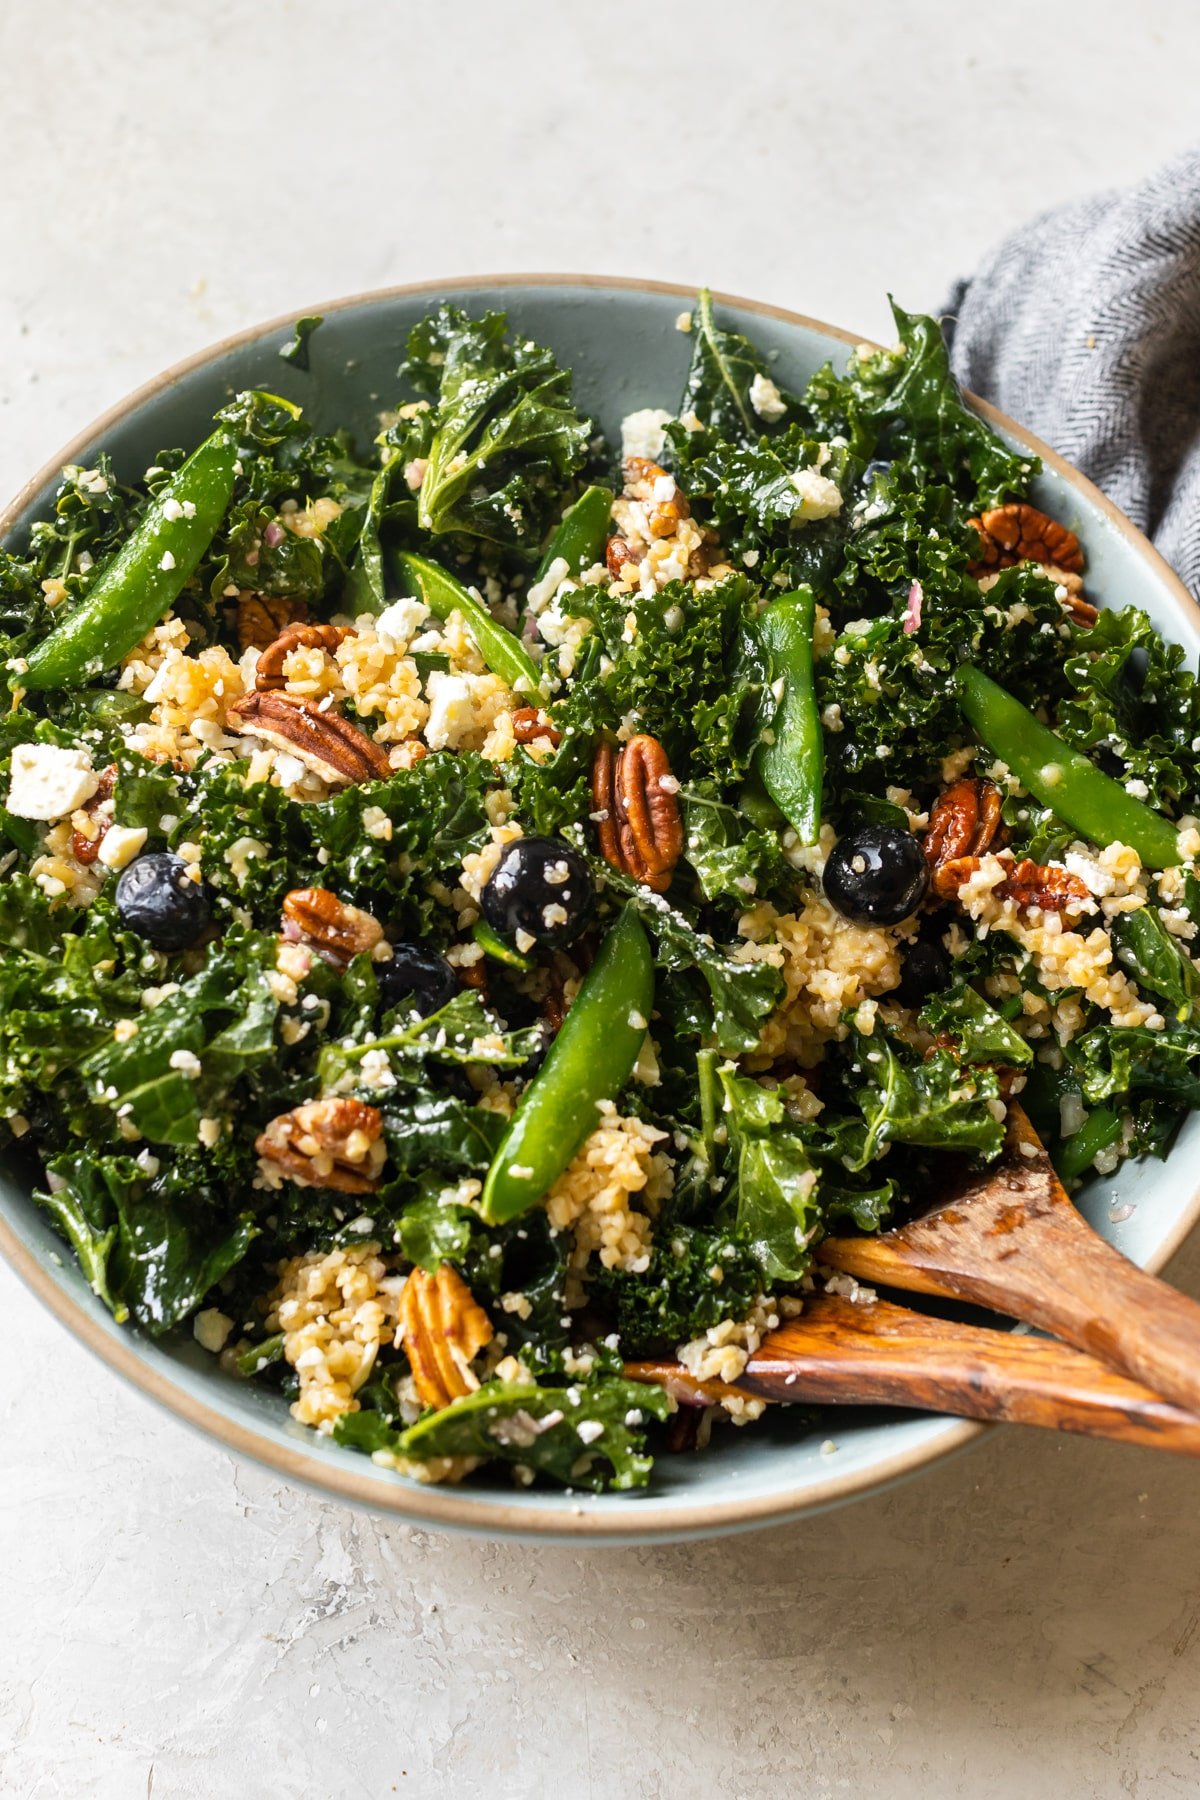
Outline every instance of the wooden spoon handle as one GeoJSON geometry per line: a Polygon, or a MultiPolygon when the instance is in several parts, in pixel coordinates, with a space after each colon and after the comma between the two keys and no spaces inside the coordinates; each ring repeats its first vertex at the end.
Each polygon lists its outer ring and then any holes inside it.
{"type": "Polygon", "coordinates": [[[1016,1244],[1006,1262],[972,1267],[964,1253],[968,1247],[947,1236],[939,1248],[945,1253],[910,1262],[904,1245],[883,1240],[832,1240],[821,1248],[821,1260],[870,1284],[964,1299],[1044,1329],[1192,1411],[1200,1413],[1200,1305],[1131,1263],[1072,1212],[1040,1228],[1037,1246],[1016,1244]]]}
{"type": "Polygon", "coordinates": [[[950,1200],[922,1219],[876,1238],[830,1239],[818,1247],[818,1259],[866,1282],[973,1301],[1046,1330],[1128,1374],[1188,1411],[1200,1413],[1200,1305],[1136,1266],[1096,1233],[1072,1204],[1026,1117],[1012,1104],[1013,1152],[1003,1167],[967,1181],[950,1200]]]}
{"type": "Polygon", "coordinates": [[[665,1386],[681,1401],[704,1406],[732,1392],[778,1401],[902,1406],[987,1420],[1002,1420],[1166,1449],[1181,1454],[1200,1455],[1200,1416],[1184,1411],[1086,1355],[1046,1339],[946,1322],[881,1301],[854,1303],[826,1293],[806,1301],[804,1315],[773,1332],[750,1358],[735,1388],[696,1381],[674,1364],[629,1364],[625,1374],[665,1386]]]}

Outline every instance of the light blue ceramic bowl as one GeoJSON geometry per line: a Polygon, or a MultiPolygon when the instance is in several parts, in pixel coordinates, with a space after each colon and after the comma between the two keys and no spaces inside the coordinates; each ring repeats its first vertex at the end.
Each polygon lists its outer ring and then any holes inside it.
{"type": "MultiPolygon", "coordinates": [[[[780,1411],[750,1431],[724,1431],[709,1454],[661,1459],[646,1493],[581,1498],[547,1490],[516,1491],[500,1480],[453,1489],[423,1488],[293,1424],[281,1400],[223,1377],[195,1344],[163,1345],[114,1324],[32,1203],[22,1178],[0,1175],[0,1251],[70,1331],[137,1387],[228,1448],[324,1493],[415,1522],[485,1534],[623,1542],[714,1534],[767,1523],[850,1500],[917,1471],[975,1440],[985,1427],[942,1417],[846,1409],[808,1433],[780,1411]]],[[[405,332],[431,305],[445,297],[471,309],[506,308],[519,329],[552,346],[561,362],[574,370],[578,399],[615,438],[622,415],[636,407],[676,405],[689,353],[674,320],[694,296],[684,288],[603,278],[522,276],[462,280],[389,290],[301,311],[323,311],[327,321],[312,341],[312,372],[297,372],[277,356],[296,315],[253,328],[167,371],[91,426],[37,476],[0,519],[0,535],[15,536],[48,505],[63,462],[87,463],[104,447],[127,479],[140,474],[160,447],[197,442],[217,406],[239,388],[262,385],[296,398],[326,429],[349,423],[365,439],[374,433],[376,413],[392,400],[405,332]]],[[[1080,533],[1088,553],[1088,591],[1103,604],[1138,603],[1195,660],[1200,647],[1200,611],[1150,545],[1098,491],[1017,426],[981,406],[1005,437],[1043,457],[1039,496],[1048,511],[1080,533]]],[[[1154,1271],[1161,1267],[1200,1215],[1200,1119],[1192,1116],[1168,1162],[1127,1165],[1115,1179],[1094,1182],[1080,1203],[1090,1220],[1135,1261],[1154,1271]]],[[[779,309],[721,297],[723,315],[776,357],[780,382],[796,389],[828,358],[840,365],[856,339],[833,328],[779,309]]]]}

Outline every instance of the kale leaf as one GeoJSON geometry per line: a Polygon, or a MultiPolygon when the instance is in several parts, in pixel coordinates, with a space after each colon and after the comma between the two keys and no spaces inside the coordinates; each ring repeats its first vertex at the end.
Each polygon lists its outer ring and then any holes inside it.
{"type": "Polygon", "coordinates": [[[991,1160],[1003,1146],[1003,1125],[990,1106],[999,1099],[999,1081],[995,1070],[985,1065],[966,1067],[956,1055],[939,1048],[923,1060],[878,1025],[870,1037],[851,1027],[852,1061],[849,1072],[852,1098],[861,1110],[868,1129],[861,1150],[849,1166],[864,1169],[888,1144],[899,1143],[938,1149],[973,1151],[991,1160]]]}
{"type": "Polygon", "coordinates": [[[819,1229],[820,1214],[817,1202],[818,1175],[799,1129],[790,1127],[782,1094],[723,1067],[720,1072],[725,1098],[724,1115],[737,1155],[737,1223],[768,1281],[797,1281],[808,1265],[808,1248],[819,1229]]]}
{"type": "MultiPolygon", "coordinates": [[[[571,404],[571,375],[559,368],[551,351],[528,340],[508,336],[506,315],[492,312],[477,320],[447,304],[412,328],[402,374],[432,405],[422,422],[424,470],[415,508],[420,529],[435,535],[456,533],[502,545],[536,550],[553,511],[585,459],[592,426],[571,404]]],[[[405,448],[411,448],[409,430],[404,430],[405,448]]]]}
{"type": "Polygon", "coordinates": [[[661,1389],[611,1376],[601,1376],[572,1387],[549,1387],[493,1380],[399,1433],[370,1411],[343,1414],[334,1427],[335,1441],[371,1453],[382,1450],[403,1458],[422,1460],[445,1456],[473,1456],[519,1464],[567,1485],[598,1491],[609,1485],[620,1491],[645,1485],[653,1461],[645,1451],[644,1419],[666,1419],[672,1403],[661,1389]]]}
{"type": "Polygon", "coordinates": [[[701,288],[691,322],[692,357],[679,410],[680,416],[695,413],[712,436],[737,441],[758,441],[767,429],[752,405],[749,392],[756,376],[767,375],[767,360],[743,334],[717,326],[711,293],[701,288]]]}
{"type": "Polygon", "coordinates": [[[71,1243],[92,1286],[120,1323],[128,1317],[157,1336],[185,1318],[243,1257],[259,1229],[250,1211],[231,1216],[221,1188],[211,1183],[205,1162],[182,1158],[151,1178],[130,1156],[99,1156],[81,1149],[60,1154],[47,1164],[51,1188],[34,1196],[71,1243]]]}
{"type": "Polygon", "coordinates": [[[1009,1066],[1025,1066],[1033,1061],[1033,1052],[1030,1046],[975,988],[960,980],[929,999],[919,1016],[919,1023],[937,1038],[946,1033],[954,1040],[959,1057],[966,1063],[997,1063],[1009,1066]]]}
{"type": "Polygon", "coordinates": [[[571,592],[567,604],[572,613],[590,618],[611,663],[592,699],[594,721],[615,727],[624,719],[664,744],[674,772],[682,778],[699,771],[727,781],[745,773],[762,732],[773,718],[778,703],[770,688],[770,661],[753,628],[757,593],[745,575],[731,575],[711,587],[698,589],[689,582],[675,581],[636,601],[636,629],[629,635],[629,598],[609,596],[606,588],[585,586],[571,592]]]}
{"type": "Polygon", "coordinates": [[[763,1261],[740,1229],[721,1231],[714,1228],[677,1224],[662,1228],[651,1249],[648,1267],[643,1271],[597,1268],[589,1277],[588,1294],[612,1320],[626,1359],[671,1351],[728,1317],[745,1317],[763,1286],[763,1261]]]}

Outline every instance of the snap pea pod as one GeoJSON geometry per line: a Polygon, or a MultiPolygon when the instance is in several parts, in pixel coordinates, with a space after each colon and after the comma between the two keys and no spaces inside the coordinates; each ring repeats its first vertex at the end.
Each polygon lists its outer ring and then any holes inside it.
{"type": "Polygon", "coordinates": [[[1091,1166],[1096,1155],[1116,1141],[1122,1130],[1122,1119],[1111,1107],[1097,1106],[1089,1114],[1078,1132],[1056,1144],[1052,1157],[1058,1176],[1065,1182],[1081,1178],[1091,1166]]]}
{"type": "Polygon", "coordinates": [[[404,552],[397,557],[401,573],[439,620],[446,620],[455,610],[461,613],[485,663],[492,672],[502,677],[515,692],[533,699],[544,699],[538,666],[518,638],[494,620],[483,604],[438,563],[412,553],[404,552]]]}
{"type": "Polygon", "coordinates": [[[221,427],[202,443],[155,497],[126,543],[97,576],[85,601],[31,652],[20,682],[30,690],[80,686],[112,667],[167,613],[201,561],[229,505],[234,485],[238,443],[229,431],[221,427]]]}
{"type": "Polygon", "coordinates": [[[1135,849],[1145,867],[1160,869],[1180,864],[1176,826],[1126,791],[1124,787],[1037,720],[1020,702],[972,665],[962,665],[956,673],[962,711],[978,736],[1035,797],[1083,836],[1103,847],[1118,841],[1135,849]]]}
{"type": "Polygon", "coordinates": [[[813,634],[815,618],[815,597],[807,584],[770,602],[758,619],[759,633],[785,686],[773,724],[774,739],[759,748],[754,764],[765,788],[805,845],[815,844],[819,838],[824,764],[823,734],[816,701],[813,671],[813,634]]]}
{"type": "Polygon", "coordinates": [[[566,561],[569,575],[575,576],[603,559],[611,518],[611,509],[614,497],[612,490],[597,484],[587,488],[565,513],[549,542],[537,569],[535,582],[543,580],[553,563],[560,558],[566,561]]]}
{"type": "Polygon", "coordinates": [[[627,905],[606,938],[541,1067],[526,1090],[493,1161],[483,1189],[481,1212],[486,1221],[500,1224],[526,1211],[543,1197],[599,1122],[598,1103],[614,1099],[628,1080],[641,1048],[654,1001],[653,964],[648,940],[635,911],[627,905]]]}
{"type": "Polygon", "coordinates": [[[472,928],[472,936],[487,956],[507,966],[526,972],[534,968],[533,960],[500,937],[481,917],[472,928]]]}

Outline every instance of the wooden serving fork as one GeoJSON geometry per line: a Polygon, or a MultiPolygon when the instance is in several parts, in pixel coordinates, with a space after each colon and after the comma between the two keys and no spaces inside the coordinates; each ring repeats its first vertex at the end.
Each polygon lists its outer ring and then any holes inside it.
{"type": "Polygon", "coordinates": [[[1053,1341],[1021,1333],[953,1323],[879,1300],[852,1301],[826,1292],[806,1298],[804,1313],[768,1335],[735,1384],[698,1380],[676,1363],[627,1363],[627,1377],[665,1387],[681,1405],[706,1406],[736,1395],[789,1403],[868,1404],[908,1407],[986,1420],[1002,1420],[1200,1455],[1200,1417],[1178,1407],[1084,1353],[1053,1341]]]}
{"type": "Polygon", "coordinates": [[[1010,1100],[1007,1142],[1000,1164],[959,1181],[935,1209],[909,1224],[878,1236],[824,1240],[815,1252],[820,1263],[871,1284],[975,1303],[1047,1330],[1066,1342],[945,1321],[878,1299],[817,1293],[805,1298],[803,1314],[771,1333],[751,1356],[736,1386],[696,1379],[676,1363],[627,1364],[628,1376],[666,1387],[681,1404],[704,1406],[738,1394],[777,1401],[904,1406],[989,1420],[1007,1420],[1200,1455],[1200,1305],[1138,1268],[1096,1233],[1073,1206],[1024,1110],[1010,1100]]]}
{"type": "Polygon", "coordinates": [[[874,1285],[970,1301],[1041,1328],[1125,1374],[1187,1411],[1200,1414],[1200,1305],[1138,1267],[1100,1236],[1073,1206],[1023,1108],[1010,1099],[1007,1147],[998,1166],[963,1180],[933,1211],[906,1225],[875,1237],[826,1239],[815,1251],[820,1263],[874,1285]]]}

